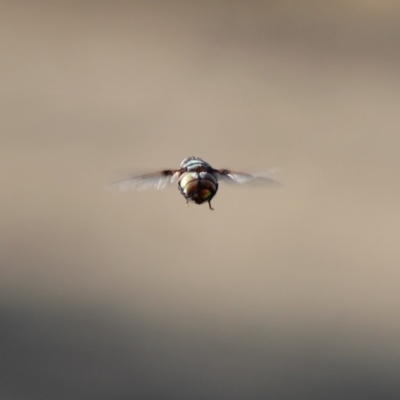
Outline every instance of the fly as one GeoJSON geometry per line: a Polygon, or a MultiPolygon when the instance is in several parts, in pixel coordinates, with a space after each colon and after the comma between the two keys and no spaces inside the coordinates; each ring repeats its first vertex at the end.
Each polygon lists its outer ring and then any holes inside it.
{"type": "Polygon", "coordinates": [[[249,183],[259,183],[265,185],[279,184],[276,180],[267,176],[233,171],[229,169],[216,169],[199,157],[192,156],[187,158],[182,161],[179,169],[169,169],[143,175],[131,177],[114,183],[109,186],[113,187],[117,187],[121,190],[126,190],[135,189],[140,190],[149,188],[162,189],[177,181],[179,190],[185,199],[187,207],[190,201],[199,204],[208,203],[210,210],[214,210],[211,205],[211,201],[217,193],[219,181],[223,181],[240,184],[249,183]]]}

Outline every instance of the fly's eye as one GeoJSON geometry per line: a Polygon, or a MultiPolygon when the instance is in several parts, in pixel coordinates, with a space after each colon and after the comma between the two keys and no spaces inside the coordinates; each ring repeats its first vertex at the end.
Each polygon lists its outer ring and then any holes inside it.
{"type": "Polygon", "coordinates": [[[192,173],[186,173],[182,178],[180,182],[180,186],[183,188],[185,188],[188,184],[192,182],[192,183],[196,183],[198,179],[197,178],[196,174],[192,173]]]}
{"type": "Polygon", "coordinates": [[[208,190],[213,193],[217,191],[217,186],[215,185],[213,181],[208,180],[204,180],[201,182],[201,186],[203,190],[208,190]]]}
{"type": "Polygon", "coordinates": [[[202,201],[206,201],[212,198],[216,192],[217,191],[217,187],[213,181],[209,180],[201,180],[201,183],[199,188],[198,189],[198,196],[202,201]]]}
{"type": "Polygon", "coordinates": [[[214,192],[208,188],[202,188],[199,193],[199,195],[202,200],[206,200],[212,196],[214,192]]]}
{"type": "Polygon", "coordinates": [[[192,194],[198,192],[199,186],[199,182],[196,180],[188,182],[183,188],[184,190],[187,194],[192,194]]]}

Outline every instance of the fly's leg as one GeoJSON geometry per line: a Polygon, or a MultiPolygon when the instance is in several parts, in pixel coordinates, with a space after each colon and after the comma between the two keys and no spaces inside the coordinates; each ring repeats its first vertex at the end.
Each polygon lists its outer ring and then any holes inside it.
{"type": "Polygon", "coordinates": [[[186,207],[190,206],[189,205],[189,201],[190,200],[186,199],[186,207]]]}
{"type": "Polygon", "coordinates": [[[209,206],[210,211],[211,210],[214,210],[214,208],[212,208],[210,199],[208,202],[209,206]]]}

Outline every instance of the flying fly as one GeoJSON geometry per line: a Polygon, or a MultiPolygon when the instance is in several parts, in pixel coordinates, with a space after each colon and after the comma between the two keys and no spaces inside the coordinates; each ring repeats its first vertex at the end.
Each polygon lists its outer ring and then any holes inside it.
{"type": "Polygon", "coordinates": [[[121,190],[137,189],[138,190],[150,188],[161,189],[177,181],[179,190],[185,199],[187,205],[191,202],[198,204],[208,203],[210,210],[213,210],[211,201],[218,191],[218,187],[219,181],[223,181],[240,184],[251,183],[258,183],[264,185],[271,185],[279,183],[267,175],[261,175],[237,172],[227,169],[216,169],[199,157],[192,156],[183,160],[179,169],[169,169],[143,175],[131,177],[114,183],[109,186],[113,187],[117,187],[121,190]]]}

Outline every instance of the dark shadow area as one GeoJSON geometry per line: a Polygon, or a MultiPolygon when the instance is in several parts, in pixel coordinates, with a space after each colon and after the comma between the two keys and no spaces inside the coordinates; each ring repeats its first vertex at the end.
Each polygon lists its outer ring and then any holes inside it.
{"type": "Polygon", "coordinates": [[[377,362],[367,355],[357,359],[344,350],[349,343],[343,345],[343,351],[330,351],[328,343],[336,339],[314,334],[300,337],[285,332],[271,333],[251,331],[209,336],[194,331],[176,332],[149,324],[140,319],[127,321],[101,309],[32,309],[2,308],[0,313],[1,361],[1,398],[26,400],[133,399],[259,399],[263,398],[286,399],[305,398],[354,400],[399,399],[400,389],[396,368],[377,362]]]}

